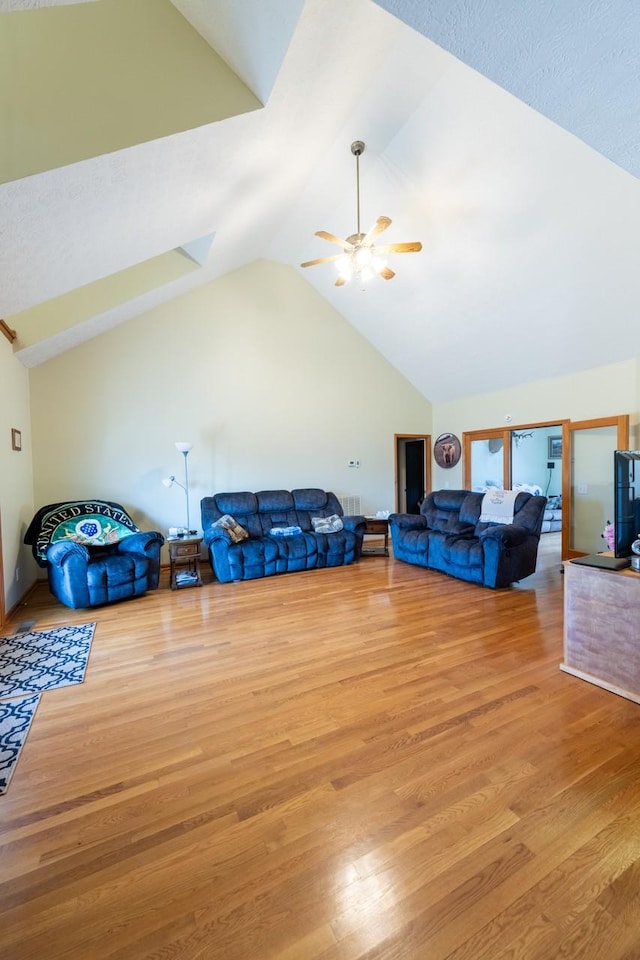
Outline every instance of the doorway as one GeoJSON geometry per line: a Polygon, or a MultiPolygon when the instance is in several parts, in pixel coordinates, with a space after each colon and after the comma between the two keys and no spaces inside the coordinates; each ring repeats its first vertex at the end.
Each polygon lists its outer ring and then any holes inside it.
{"type": "Polygon", "coordinates": [[[418,514],[420,510],[420,505],[426,493],[430,487],[430,468],[431,440],[429,435],[395,435],[395,456],[396,510],[401,513],[418,514]]]}
{"type": "Polygon", "coordinates": [[[629,449],[629,415],[565,423],[563,427],[562,444],[562,455],[569,467],[563,479],[563,499],[567,506],[567,523],[563,523],[562,538],[562,553],[563,559],[601,551],[606,548],[602,536],[604,525],[613,517],[614,499],[614,485],[613,452],[617,449],[629,449]]]}

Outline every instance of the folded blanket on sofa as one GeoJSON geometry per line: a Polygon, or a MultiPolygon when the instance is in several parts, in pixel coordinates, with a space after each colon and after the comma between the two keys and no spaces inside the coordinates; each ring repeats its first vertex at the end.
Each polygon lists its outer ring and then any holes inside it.
{"type": "Polygon", "coordinates": [[[519,491],[507,490],[499,490],[495,489],[484,493],[479,521],[485,523],[498,523],[509,524],[513,522],[515,507],[515,501],[519,491]]]}
{"type": "Polygon", "coordinates": [[[336,514],[326,517],[312,517],[311,521],[313,528],[316,533],[333,533],[341,531],[343,528],[343,523],[341,518],[336,514]]]}

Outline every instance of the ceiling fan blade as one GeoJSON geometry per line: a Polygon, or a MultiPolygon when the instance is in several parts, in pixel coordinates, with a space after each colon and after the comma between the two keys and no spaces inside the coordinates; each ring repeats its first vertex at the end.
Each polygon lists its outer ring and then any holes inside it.
{"type": "Polygon", "coordinates": [[[370,245],[374,239],[390,226],[392,222],[390,218],[382,216],[377,219],[375,223],[362,240],[362,246],[370,245]]]}
{"type": "Polygon", "coordinates": [[[378,275],[383,279],[388,280],[392,279],[395,275],[394,271],[389,268],[390,267],[385,266],[378,271],[378,275]]]}
{"type": "Polygon", "coordinates": [[[341,254],[337,254],[330,256],[316,259],[309,261],[304,262],[299,265],[302,267],[307,267],[323,263],[330,262],[340,259],[341,254]]]}
{"type": "Polygon", "coordinates": [[[345,250],[351,252],[354,248],[353,244],[346,240],[341,239],[334,235],[325,231],[317,231],[315,235],[330,242],[337,244],[345,250]]]}
{"type": "Polygon", "coordinates": [[[376,244],[375,250],[376,254],[380,255],[396,253],[419,252],[422,248],[422,243],[418,241],[415,242],[393,243],[377,246],[376,244]]]}

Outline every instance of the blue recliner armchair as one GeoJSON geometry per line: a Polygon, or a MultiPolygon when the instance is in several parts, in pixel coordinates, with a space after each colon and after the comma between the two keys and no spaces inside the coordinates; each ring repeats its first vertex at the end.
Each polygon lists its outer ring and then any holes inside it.
{"type": "Polygon", "coordinates": [[[120,504],[108,501],[89,500],[48,504],[36,513],[24,538],[25,543],[31,545],[36,563],[47,569],[50,592],[62,603],[72,608],[92,607],[135,597],[158,587],[160,568],[160,551],[165,539],[159,532],[141,532],[120,504]]]}

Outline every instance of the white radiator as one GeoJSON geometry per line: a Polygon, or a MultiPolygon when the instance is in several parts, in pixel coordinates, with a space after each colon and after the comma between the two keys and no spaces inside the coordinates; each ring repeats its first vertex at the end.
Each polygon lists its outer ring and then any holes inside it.
{"type": "Polygon", "coordinates": [[[357,496],[338,496],[339,501],[343,509],[343,511],[346,516],[361,515],[361,498],[358,494],[357,496]]]}

